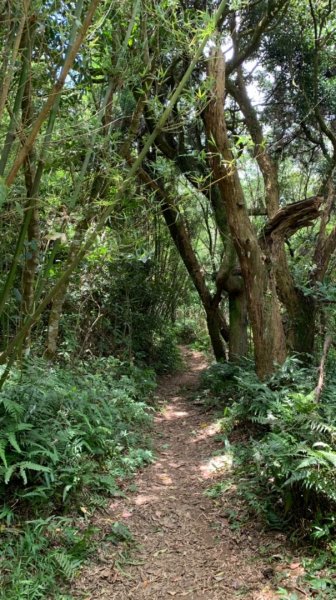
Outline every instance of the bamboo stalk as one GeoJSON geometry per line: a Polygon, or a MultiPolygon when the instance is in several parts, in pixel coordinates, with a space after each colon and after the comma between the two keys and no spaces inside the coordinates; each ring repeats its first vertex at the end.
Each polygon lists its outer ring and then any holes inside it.
{"type": "Polygon", "coordinates": [[[20,46],[25,24],[27,17],[29,7],[30,3],[30,0],[27,0],[24,4],[24,13],[20,21],[19,26],[14,42],[12,54],[11,58],[9,61],[8,68],[3,81],[0,99],[0,122],[2,117],[8,94],[14,71],[14,67],[17,57],[20,46]]]}
{"type": "Polygon", "coordinates": [[[45,103],[33,125],[30,133],[24,145],[19,152],[9,173],[6,179],[6,184],[9,188],[13,183],[19,170],[32,147],[39,132],[44,122],[50,113],[62,90],[67,76],[72,66],[81,45],[91,24],[95,12],[100,0],[92,0],[89,7],[86,17],[77,36],[68,52],[59,76],[52,89],[45,103]]]}
{"type": "MultiPolygon", "coordinates": [[[[19,260],[23,250],[24,243],[36,204],[42,176],[54,126],[60,102],[60,94],[54,104],[49,115],[48,123],[33,183],[31,197],[28,202],[25,213],[24,218],[17,241],[10,269],[3,288],[0,295],[0,316],[2,315],[4,308],[13,285],[19,260]]],[[[74,24],[70,33],[67,54],[69,54],[78,29],[77,21],[81,14],[84,0],[79,0],[74,14],[75,18],[74,24]]],[[[28,55],[22,70],[23,75],[20,80],[17,98],[15,104],[19,103],[18,109],[20,108],[25,84],[28,72],[28,55]]],[[[1,168],[3,156],[1,157],[0,170],[0,175],[4,174],[1,168]]],[[[3,165],[5,169],[6,159],[3,165]]]]}
{"type": "MultiPolygon", "coordinates": [[[[28,76],[29,54],[28,45],[27,43],[23,53],[23,59],[21,71],[16,94],[10,120],[4,144],[1,154],[0,163],[0,176],[3,176],[11,149],[15,138],[15,131],[18,124],[23,96],[28,76]]],[[[26,38],[28,37],[28,33],[27,32],[26,38]]]]}

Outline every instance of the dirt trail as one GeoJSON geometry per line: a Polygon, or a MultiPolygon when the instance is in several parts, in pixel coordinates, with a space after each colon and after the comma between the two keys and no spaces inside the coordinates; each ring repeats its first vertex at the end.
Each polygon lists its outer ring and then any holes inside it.
{"type": "MultiPolygon", "coordinates": [[[[162,403],[162,410],[155,418],[154,435],[157,458],[156,462],[145,469],[135,479],[136,491],[127,498],[113,499],[107,514],[98,516],[98,524],[101,528],[118,520],[127,525],[139,546],[132,551],[133,564],[124,564],[122,573],[116,568],[115,556],[110,555],[111,545],[98,555],[96,564],[86,568],[75,586],[74,595],[92,600],[157,599],[181,598],[217,600],[241,598],[248,600],[270,600],[278,597],[271,589],[268,564],[257,553],[260,547],[273,554],[276,541],[271,534],[264,534],[253,522],[236,531],[231,528],[227,518],[227,503],[225,497],[216,503],[203,493],[212,484],[223,479],[223,473],[228,467],[226,456],[213,455],[222,448],[215,439],[216,427],[202,409],[190,401],[190,396],[198,386],[200,373],[206,366],[203,354],[185,349],[186,372],[165,378],[157,393],[162,403]]],[[[231,489],[229,503],[236,500],[231,489]]]]}

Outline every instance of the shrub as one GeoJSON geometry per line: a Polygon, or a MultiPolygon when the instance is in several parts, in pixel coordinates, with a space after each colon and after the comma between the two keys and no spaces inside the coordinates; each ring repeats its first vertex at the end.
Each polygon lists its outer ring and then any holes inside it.
{"type": "Polygon", "coordinates": [[[172,330],[168,328],[160,334],[153,336],[153,346],[150,355],[150,364],[152,364],[157,374],[162,374],[179,370],[182,366],[182,359],[180,351],[177,345],[175,334],[172,330]]]}
{"type": "Polygon", "coordinates": [[[176,322],[174,327],[177,338],[181,344],[189,344],[193,343],[197,341],[197,336],[198,330],[197,324],[194,319],[189,318],[185,318],[176,322]]]}

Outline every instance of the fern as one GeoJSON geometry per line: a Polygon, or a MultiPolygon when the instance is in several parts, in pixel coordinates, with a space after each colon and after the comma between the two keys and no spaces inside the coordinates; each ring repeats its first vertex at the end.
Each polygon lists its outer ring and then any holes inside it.
{"type": "Polygon", "coordinates": [[[146,461],[145,455],[135,454],[127,461],[127,453],[139,448],[143,436],[142,429],[150,422],[149,411],[145,403],[139,401],[139,384],[124,372],[118,375],[115,362],[113,370],[102,371],[103,360],[99,360],[99,370],[88,371],[87,366],[73,373],[61,368],[50,368],[49,364],[42,361],[26,363],[23,375],[19,378],[15,371],[13,378],[0,393],[0,498],[11,493],[13,502],[18,507],[17,498],[42,502],[50,501],[58,505],[63,503],[91,488],[100,489],[114,493],[116,489],[116,477],[132,471],[146,461]]]}
{"type": "Polygon", "coordinates": [[[7,459],[5,449],[6,451],[7,444],[7,440],[3,439],[0,438],[0,457],[5,467],[7,468],[7,459]]]}
{"type": "Polygon", "coordinates": [[[73,558],[68,554],[64,552],[56,552],[53,556],[55,565],[57,569],[63,577],[67,580],[72,580],[78,571],[81,565],[81,561],[73,558]]]}
{"type": "MultiPolygon", "coordinates": [[[[7,434],[6,432],[6,436],[9,442],[16,451],[21,454],[22,452],[22,451],[17,441],[14,431],[9,431],[7,434]]],[[[19,424],[22,425],[24,424],[19,424]]]]}
{"type": "Polygon", "coordinates": [[[24,413],[24,407],[19,403],[3,395],[0,399],[0,407],[3,407],[4,411],[14,419],[18,419],[22,417],[24,413]]]}
{"type": "Polygon", "coordinates": [[[82,530],[83,520],[78,531],[60,519],[49,517],[51,511],[62,511],[62,504],[70,504],[72,513],[76,513],[80,506],[104,505],[108,496],[122,495],[117,482],[151,459],[151,455],[145,446],[144,429],[151,421],[150,410],[141,399],[153,388],[153,381],[143,384],[139,372],[111,359],[102,359],[89,365],[78,366],[72,371],[39,361],[25,363],[23,374],[15,371],[0,393],[0,500],[3,506],[0,512],[0,519],[15,528],[15,536],[11,535],[9,528],[3,527],[0,581],[0,599],[59,597],[60,578],[69,581],[76,575],[83,559],[93,548],[91,532],[82,530]],[[23,514],[28,514],[31,522],[16,527],[16,523],[23,514]],[[34,516],[43,514],[44,518],[34,522],[34,516]]]}
{"type": "Polygon", "coordinates": [[[245,465],[255,489],[259,489],[264,502],[268,502],[267,497],[271,496],[271,506],[278,506],[286,514],[290,510],[292,517],[311,519],[313,523],[317,516],[323,524],[323,511],[327,514],[336,509],[336,381],[330,377],[319,403],[315,404],[313,392],[316,380],[316,371],[302,368],[297,359],[289,359],[269,381],[261,383],[251,369],[239,369],[235,376],[236,383],[235,400],[225,411],[223,426],[227,432],[239,423],[246,425],[253,424],[250,441],[243,452],[245,465]]]}

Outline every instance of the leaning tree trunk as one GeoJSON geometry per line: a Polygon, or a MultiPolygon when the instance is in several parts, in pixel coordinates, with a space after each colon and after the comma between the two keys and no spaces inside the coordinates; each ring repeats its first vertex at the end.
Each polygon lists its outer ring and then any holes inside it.
{"type": "Polygon", "coordinates": [[[202,271],[192,247],[187,230],[180,214],[175,207],[165,201],[163,202],[161,197],[160,204],[163,216],[165,220],[174,243],[182,259],[201,300],[206,316],[208,331],[216,360],[226,360],[227,356],[224,340],[228,341],[228,328],[223,315],[222,315],[218,304],[214,304],[212,297],[206,285],[202,271]]]}
{"type": "Polygon", "coordinates": [[[226,360],[227,354],[224,341],[228,341],[229,337],[229,330],[224,317],[220,310],[219,305],[220,297],[218,300],[213,298],[206,284],[202,270],[192,246],[190,237],[180,212],[164,188],[159,181],[152,179],[151,174],[148,170],[143,168],[139,170],[139,179],[154,191],[162,213],[172,239],[195,287],[205,312],[208,330],[213,350],[216,360],[226,360]]]}
{"type": "Polygon", "coordinates": [[[205,113],[205,120],[212,166],[226,209],[229,226],[240,264],[245,287],[248,310],[253,334],[256,369],[259,376],[262,380],[273,372],[277,364],[281,364],[285,360],[286,354],[285,338],[278,299],[276,291],[276,282],[270,258],[260,246],[257,236],[248,216],[242,189],[227,135],[226,124],[224,116],[225,86],[225,65],[223,52],[218,47],[209,60],[209,76],[214,79],[214,92],[205,113]]]}
{"type": "Polygon", "coordinates": [[[223,339],[221,331],[221,316],[218,310],[206,309],[206,318],[208,331],[214,355],[217,361],[226,360],[227,356],[226,357],[225,347],[223,343],[223,339]]]}

